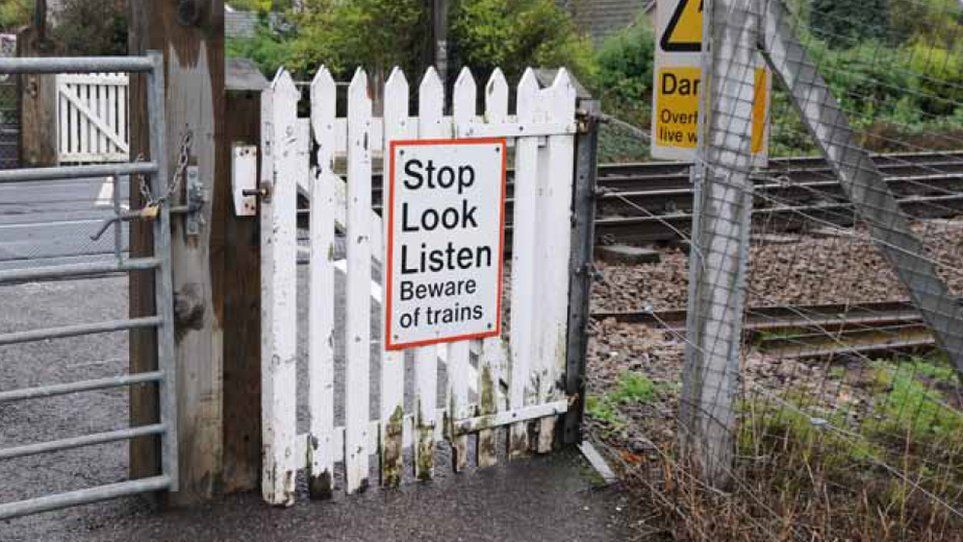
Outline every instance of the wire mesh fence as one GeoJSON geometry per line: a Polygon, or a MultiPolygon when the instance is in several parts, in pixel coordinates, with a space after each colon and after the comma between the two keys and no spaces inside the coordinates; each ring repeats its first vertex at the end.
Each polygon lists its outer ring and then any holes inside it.
{"type": "Polygon", "coordinates": [[[688,208],[659,209],[669,194],[656,204],[612,184],[604,197],[620,202],[622,213],[648,217],[672,233],[656,264],[602,265],[605,278],[596,289],[597,323],[592,347],[593,391],[588,410],[598,433],[653,507],[652,534],[668,530],[679,540],[960,540],[963,523],[963,396],[959,378],[963,324],[959,296],[963,287],[963,178],[963,82],[962,11],[957,2],[926,0],[881,2],[716,0],[705,3],[711,48],[704,56],[710,80],[703,98],[703,133],[690,192],[677,194],[688,208]],[[754,72],[761,54],[774,74],[771,145],[773,155],[800,157],[773,159],[768,169],[753,168],[750,150],[754,72]]]}

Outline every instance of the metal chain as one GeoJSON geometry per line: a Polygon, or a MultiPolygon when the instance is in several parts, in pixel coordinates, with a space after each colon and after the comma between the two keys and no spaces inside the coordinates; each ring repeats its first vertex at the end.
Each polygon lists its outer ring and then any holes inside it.
{"type": "MultiPolygon", "coordinates": [[[[156,207],[173,199],[183,181],[188,165],[193,142],[193,132],[187,129],[182,137],[181,141],[177,166],[169,183],[165,194],[157,198],[153,196],[149,184],[144,175],[138,175],[139,187],[140,193],[143,200],[145,208],[152,207],[156,207]]],[[[143,153],[136,157],[136,162],[142,162],[144,159],[143,153]]]]}

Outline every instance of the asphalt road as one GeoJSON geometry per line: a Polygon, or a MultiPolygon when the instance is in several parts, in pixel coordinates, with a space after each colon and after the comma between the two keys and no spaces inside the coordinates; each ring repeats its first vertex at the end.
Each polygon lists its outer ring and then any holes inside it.
{"type": "MultiPolygon", "coordinates": [[[[107,257],[114,251],[114,241],[112,229],[97,241],[89,239],[100,227],[103,221],[113,215],[111,198],[112,184],[102,179],[73,179],[66,180],[0,184],[0,269],[18,268],[39,265],[53,265],[63,263],[77,263],[107,257]]],[[[128,195],[126,178],[118,183],[120,200],[126,202],[128,195]]],[[[123,244],[126,248],[126,228],[124,228],[123,244]]]]}
{"type": "MultiPolygon", "coordinates": [[[[443,443],[436,464],[437,479],[427,484],[410,481],[399,491],[370,490],[362,496],[340,496],[329,502],[309,502],[302,480],[298,502],[292,509],[280,510],[265,506],[257,493],[226,497],[199,509],[161,512],[153,509],[144,498],[134,497],[0,522],[0,541],[55,540],[474,540],[626,540],[631,516],[625,496],[611,488],[599,489],[587,464],[572,451],[510,463],[503,458],[498,467],[452,475],[443,443]]],[[[110,233],[98,245],[87,238],[110,213],[109,207],[96,207],[97,198],[104,199],[103,182],[92,180],[0,186],[0,267],[43,265],[102,257],[112,250],[110,233]]],[[[127,311],[126,277],[111,277],[0,286],[0,332],[123,318],[127,311]]],[[[126,333],[108,334],[0,347],[0,391],[123,374],[128,366],[126,333]]],[[[127,397],[125,391],[113,390],[0,405],[0,448],[120,428],[127,424],[127,397]]],[[[125,480],[127,464],[127,443],[117,443],[0,462],[0,503],[125,480]]],[[[308,421],[305,402],[306,298],[299,296],[300,346],[298,419],[302,430],[308,421]]],[[[371,392],[377,393],[378,358],[373,355],[371,392]]],[[[337,356],[335,383],[343,382],[343,356],[337,356]]],[[[413,384],[409,362],[406,389],[409,406],[413,384]]],[[[343,395],[335,394],[338,420],[342,417],[343,395]]],[[[444,382],[445,370],[439,367],[439,382],[444,382]]],[[[343,341],[336,341],[337,352],[343,351],[343,341]]],[[[307,268],[299,273],[303,285],[307,268]]]]}

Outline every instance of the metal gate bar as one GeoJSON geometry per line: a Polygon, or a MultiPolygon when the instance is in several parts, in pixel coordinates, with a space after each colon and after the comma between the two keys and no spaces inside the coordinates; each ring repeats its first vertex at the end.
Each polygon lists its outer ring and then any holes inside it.
{"type": "Polygon", "coordinates": [[[158,491],[169,489],[172,484],[172,480],[168,475],[154,477],[107,485],[22,501],[0,505],[0,520],[64,508],[83,504],[87,504],[142,493],[158,491]]]}
{"type": "Polygon", "coordinates": [[[155,258],[143,258],[116,262],[101,262],[86,264],[75,264],[53,267],[46,267],[27,269],[17,269],[0,271],[0,283],[29,281],[70,277],[77,277],[131,271],[155,269],[161,265],[160,260],[155,258]]]}
{"type": "Polygon", "coordinates": [[[74,393],[92,391],[122,387],[130,385],[157,382],[163,378],[163,372],[148,372],[122,376],[83,381],[74,383],[35,387],[5,392],[0,392],[0,403],[51,397],[74,393]]]}
{"type": "Polygon", "coordinates": [[[159,165],[154,162],[132,162],[134,163],[101,164],[74,166],[60,166],[24,169],[0,170],[0,184],[4,183],[34,181],[50,181],[79,178],[137,175],[148,175],[159,173],[159,165]]]}
{"type": "Polygon", "coordinates": [[[93,434],[20,446],[12,448],[0,449],[0,460],[4,460],[81,447],[91,446],[144,436],[160,434],[167,428],[162,424],[151,425],[93,434]]]}
{"type": "MultiPolygon", "coordinates": [[[[153,316],[65,326],[0,334],[0,346],[37,341],[144,328],[156,328],[158,349],[158,369],[151,372],[0,392],[0,403],[57,396],[67,394],[157,382],[160,402],[160,423],[19,446],[0,450],[0,460],[9,459],[154,435],[161,435],[162,475],[4,504],[0,504],[0,520],[140,493],[162,490],[177,491],[178,481],[175,386],[174,329],[170,251],[170,205],[163,203],[153,221],[154,257],[126,260],[119,245],[121,236],[115,235],[115,261],[100,263],[64,265],[0,271],[0,285],[32,280],[88,276],[106,273],[150,270],[154,271],[157,314],[153,316]]],[[[167,180],[165,129],[161,123],[164,117],[163,59],[161,53],[151,52],[142,57],[124,57],[28,58],[0,59],[0,73],[117,72],[144,72],[147,80],[151,162],[6,170],[0,172],[0,184],[105,176],[148,175],[153,193],[161,194],[167,180]]],[[[110,222],[114,228],[120,228],[124,221],[115,205],[116,218],[110,222]]]]}

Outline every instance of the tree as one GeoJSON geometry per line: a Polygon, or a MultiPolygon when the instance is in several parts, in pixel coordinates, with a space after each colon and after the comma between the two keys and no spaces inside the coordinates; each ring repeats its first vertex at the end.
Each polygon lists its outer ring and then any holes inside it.
{"type": "Polygon", "coordinates": [[[450,30],[456,57],[464,64],[481,73],[500,67],[510,77],[517,77],[527,66],[559,67],[565,66],[571,69],[584,84],[592,84],[597,71],[592,56],[592,46],[587,38],[579,34],[569,14],[553,0],[455,0],[450,19],[450,30]]]}
{"type": "Polygon", "coordinates": [[[3,0],[0,4],[0,32],[14,32],[20,27],[28,24],[33,10],[33,2],[30,0],[3,0]]]}
{"type": "Polygon", "coordinates": [[[809,22],[813,34],[825,41],[833,48],[841,48],[852,47],[865,40],[886,38],[889,30],[888,0],[812,0],[810,5],[809,22]]]}
{"type": "Polygon", "coordinates": [[[126,0],[64,0],[62,12],[57,18],[57,23],[52,32],[52,36],[61,50],[71,55],[127,55],[128,33],[126,0]]]}
{"type": "Polygon", "coordinates": [[[411,74],[420,70],[424,49],[427,45],[429,17],[423,0],[304,0],[302,10],[291,14],[298,29],[291,48],[291,68],[306,75],[312,75],[319,65],[324,64],[344,76],[357,66],[364,66],[376,74],[382,74],[393,66],[401,66],[411,74]]]}

